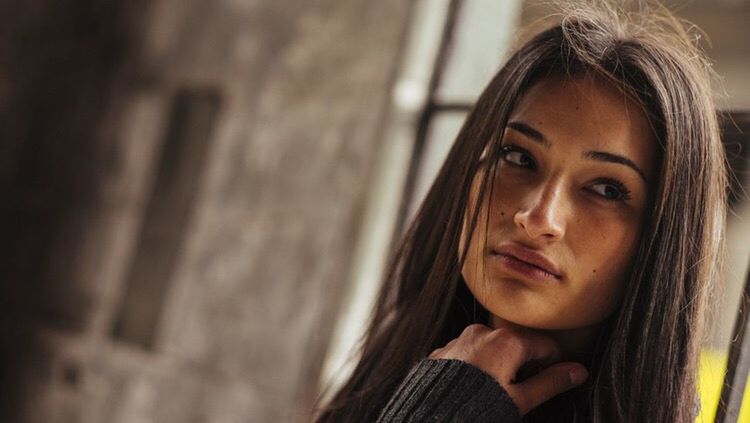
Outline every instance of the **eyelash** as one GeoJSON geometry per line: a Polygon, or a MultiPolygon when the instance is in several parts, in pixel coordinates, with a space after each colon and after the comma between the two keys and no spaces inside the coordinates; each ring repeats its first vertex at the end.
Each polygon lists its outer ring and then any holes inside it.
{"type": "Polygon", "coordinates": [[[603,178],[598,181],[598,183],[605,183],[609,184],[613,186],[618,190],[619,194],[619,198],[613,198],[603,197],[607,200],[612,201],[626,201],[631,199],[631,193],[624,184],[616,180],[608,178],[603,178]]]}
{"type": "Polygon", "coordinates": [[[527,167],[533,170],[536,168],[536,164],[533,159],[532,155],[526,150],[522,148],[512,145],[502,145],[500,156],[502,160],[514,166],[523,167],[527,167]],[[511,153],[520,153],[526,155],[531,163],[529,166],[525,166],[519,165],[511,161],[507,160],[507,156],[511,153]]]}
{"type": "MultiPolygon", "coordinates": [[[[526,168],[532,170],[536,169],[536,164],[531,154],[526,150],[520,147],[513,145],[506,145],[501,147],[500,157],[502,161],[519,168],[526,168]],[[518,164],[509,160],[507,158],[510,153],[520,153],[526,156],[530,164],[526,166],[518,164]]],[[[612,186],[617,190],[618,194],[617,198],[611,198],[598,193],[598,192],[590,190],[596,195],[607,201],[619,201],[624,202],[631,199],[631,191],[620,181],[610,178],[602,178],[597,180],[596,184],[606,183],[612,186]]]]}

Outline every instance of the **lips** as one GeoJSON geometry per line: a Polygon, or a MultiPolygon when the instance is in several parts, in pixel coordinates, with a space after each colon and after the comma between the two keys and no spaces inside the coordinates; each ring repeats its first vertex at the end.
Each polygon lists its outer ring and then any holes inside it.
{"type": "Polygon", "coordinates": [[[506,242],[492,249],[491,253],[494,255],[505,256],[542,271],[557,279],[561,279],[562,275],[558,267],[551,261],[542,255],[526,247],[514,242],[506,242]]]}

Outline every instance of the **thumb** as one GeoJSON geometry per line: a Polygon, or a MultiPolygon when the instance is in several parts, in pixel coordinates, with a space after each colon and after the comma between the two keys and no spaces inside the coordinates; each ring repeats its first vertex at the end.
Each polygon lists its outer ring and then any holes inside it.
{"type": "Polygon", "coordinates": [[[533,409],[552,398],[566,391],[582,384],[588,377],[588,372],[582,364],[568,362],[555,364],[545,369],[536,375],[515,386],[517,404],[522,416],[533,409]]]}

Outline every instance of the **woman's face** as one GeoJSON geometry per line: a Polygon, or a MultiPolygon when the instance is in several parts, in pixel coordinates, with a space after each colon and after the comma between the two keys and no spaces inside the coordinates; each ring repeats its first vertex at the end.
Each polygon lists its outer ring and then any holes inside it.
{"type": "MultiPolygon", "coordinates": [[[[476,230],[470,244],[462,274],[471,292],[492,315],[523,326],[540,329],[574,329],[597,325],[610,315],[619,304],[644,220],[656,164],[656,143],[644,112],[614,86],[598,78],[576,78],[554,77],[531,86],[518,102],[505,129],[492,194],[485,195],[476,230]],[[489,223],[485,218],[489,207],[489,223]]],[[[479,178],[472,185],[472,203],[477,194],[479,178]]],[[[460,240],[463,247],[467,235],[463,233],[460,240]]]]}

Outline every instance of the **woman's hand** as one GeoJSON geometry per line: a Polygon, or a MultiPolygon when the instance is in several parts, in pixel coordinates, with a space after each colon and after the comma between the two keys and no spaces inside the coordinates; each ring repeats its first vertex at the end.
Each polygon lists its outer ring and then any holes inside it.
{"type": "Polygon", "coordinates": [[[432,352],[428,357],[435,359],[457,359],[473,365],[495,378],[508,393],[519,409],[521,416],[553,397],[583,383],[589,375],[583,364],[571,362],[557,363],[560,359],[560,351],[555,341],[547,337],[510,328],[501,328],[493,330],[481,324],[474,324],[467,327],[458,338],[454,339],[445,346],[432,352]],[[536,362],[545,368],[537,374],[517,383],[516,377],[519,371],[527,362],[536,362]]]}

